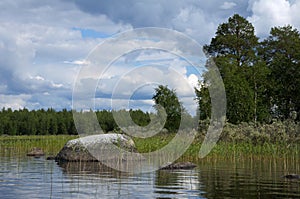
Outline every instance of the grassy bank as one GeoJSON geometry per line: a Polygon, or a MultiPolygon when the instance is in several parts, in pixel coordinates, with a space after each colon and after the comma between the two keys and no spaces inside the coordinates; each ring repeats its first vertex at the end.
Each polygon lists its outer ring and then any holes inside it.
{"type": "Polygon", "coordinates": [[[53,155],[57,154],[67,141],[73,139],[77,138],[79,136],[64,135],[60,135],[38,136],[35,135],[31,136],[0,136],[0,154],[5,156],[12,155],[24,155],[28,152],[34,147],[38,147],[42,148],[46,155],[53,155]]]}

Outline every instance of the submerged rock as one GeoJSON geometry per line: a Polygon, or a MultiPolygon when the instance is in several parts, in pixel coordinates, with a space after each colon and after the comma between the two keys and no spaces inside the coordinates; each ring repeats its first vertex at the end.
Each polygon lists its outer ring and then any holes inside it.
{"type": "Polygon", "coordinates": [[[300,179],[300,175],[296,174],[289,174],[282,176],[287,179],[300,179]]]}
{"type": "Polygon", "coordinates": [[[168,170],[183,169],[192,169],[196,167],[197,165],[193,163],[189,162],[180,162],[176,163],[173,163],[167,166],[160,168],[160,170],[168,170]]]}
{"type": "Polygon", "coordinates": [[[55,156],[49,156],[45,159],[48,160],[55,160],[55,156]]]}
{"type": "Polygon", "coordinates": [[[34,149],[33,147],[29,153],[27,153],[27,156],[32,156],[37,157],[44,156],[45,155],[42,149],[37,147],[34,147],[34,149]]]}
{"type": "Polygon", "coordinates": [[[111,134],[105,134],[93,135],[80,138],[68,141],[55,158],[56,161],[61,162],[88,162],[111,161],[113,160],[118,161],[126,161],[138,159],[142,159],[142,156],[136,155],[134,157],[126,152],[136,152],[136,148],[134,143],[132,139],[126,135],[110,133],[111,134]]]}

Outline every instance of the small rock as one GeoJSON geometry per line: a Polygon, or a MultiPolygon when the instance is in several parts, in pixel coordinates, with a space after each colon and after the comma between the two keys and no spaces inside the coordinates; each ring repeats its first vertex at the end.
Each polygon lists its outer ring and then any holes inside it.
{"type": "Polygon", "coordinates": [[[183,169],[192,169],[196,167],[197,165],[193,163],[189,162],[180,162],[176,163],[173,163],[164,167],[160,168],[160,170],[168,170],[183,169]]]}
{"type": "Polygon", "coordinates": [[[55,156],[49,156],[45,159],[48,160],[55,160],[55,156]]]}
{"type": "Polygon", "coordinates": [[[289,174],[282,176],[287,179],[300,179],[300,175],[296,174],[289,174]]]}
{"type": "Polygon", "coordinates": [[[27,156],[32,156],[37,157],[44,156],[45,155],[42,149],[37,147],[34,147],[34,149],[33,147],[29,153],[27,153],[27,156]]]}

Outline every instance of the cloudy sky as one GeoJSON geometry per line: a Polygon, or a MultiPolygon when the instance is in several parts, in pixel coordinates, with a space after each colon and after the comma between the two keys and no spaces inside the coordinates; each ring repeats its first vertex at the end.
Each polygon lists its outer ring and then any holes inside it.
{"type": "MultiPolygon", "coordinates": [[[[298,14],[300,7],[300,0],[208,0],[147,0],[143,1],[95,0],[84,1],[80,0],[1,0],[0,7],[0,107],[17,109],[25,107],[31,109],[35,109],[52,107],[58,110],[64,108],[70,109],[72,105],[72,92],[81,70],[87,63],[86,58],[98,44],[119,33],[137,28],[150,27],[168,28],[183,33],[197,41],[201,45],[208,44],[220,23],[226,22],[229,17],[237,13],[248,19],[255,27],[257,35],[261,38],[267,37],[271,27],[290,24],[300,30],[300,18],[298,14]]],[[[90,84],[97,84],[96,103],[97,109],[109,108],[112,96],[122,104],[122,100],[128,102],[128,92],[135,88],[130,95],[130,106],[150,110],[152,103],[151,98],[154,86],[162,81],[177,91],[179,95],[183,96],[182,100],[190,104],[189,111],[193,106],[191,100],[193,95],[188,88],[193,86],[199,77],[185,60],[173,54],[160,50],[151,51],[143,50],[136,52],[130,52],[125,55],[113,60],[113,64],[101,76],[101,81],[91,81],[90,84]],[[139,70],[137,66],[142,66],[143,70],[139,70]],[[116,87],[116,83],[123,86],[116,87]]]]}

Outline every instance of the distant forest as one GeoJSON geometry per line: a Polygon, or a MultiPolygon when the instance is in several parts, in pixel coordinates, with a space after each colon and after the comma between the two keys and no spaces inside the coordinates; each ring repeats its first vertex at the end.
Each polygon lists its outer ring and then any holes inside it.
{"type": "MultiPolygon", "coordinates": [[[[275,27],[270,30],[270,34],[266,39],[261,40],[255,35],[255,31],[253,25],[240,15],[234,14],[226,23],[220,24],[214,37],[209,45],[205,45],[204,49],[208,55],[215,63],[219,70],[223,80],[226,92],[227,107],[226,118],[228,123],[237,124],[245,123],[260,124],[268,124],[275,120],[292,120],[299,123],[300,117],[300,35],[299,31],[289,25],[282,27],[275,27]]],[[[72,111],[68,110],[57,111],[53,109],[42,110],[34,110],[30,111],[25,108],[20,110],[7,109],[3,108],[0,112],[0,134],[17,135],[36,135],[77,134],[73,119],[72,111]]],[[[181,122],[180,118],[184,115],[187,120],[187,126],[194,121],[196,117],[189,116],[182,107],[175,90],[170,90],[167,86],[161,85],[157,88],[153,99],[155,103],[165,107],[167,118],[165,128],[171,132],[177,129],[181,122]]],[[[210,69],[209,66],[203,76],[203,82],[198,82],[201,86],[199,90],[195,89],[196,94],[199,105],[199,119],[206,122],[211,116],[211,104],[209,88],[217,85],[211,84],[209,77],[210,69]]],[[[96,112],[99,123],[102,129],[106,132],[112,131],[118,129],[113,117],[113,111],[102,110],[96,112]]],[[[148,124],[150,120],[150,113],[145,113],[140,110],[129,110],[130,114],[134,122],[140,126],[144,126],[148,124]]]]}
{"type": "MultiPolygon", "coordinates": [[[[55,111],[54,109],[40,110],[34,110],[30,111],[26,109],[17,110],[13,111],[14,110],[10,109],[3,109],[0,113],[0,134],[13,135],[49,135],[66,134],[73,135],[78,134],[74,123],[72,110],[63,109],[62,111],[55,111]]],[[[103,111],[97,111],[95,112],[102,130],[106,132],[112,131],[117,129],[117,125],[114,120],[113,115],[113,111],[101,110],[103,111]]],[[[144,112],[140,110],[129,110],[130,114],[136,124],[143,126],[149,123],[150,119],[149,114],[144,112]]]]}

